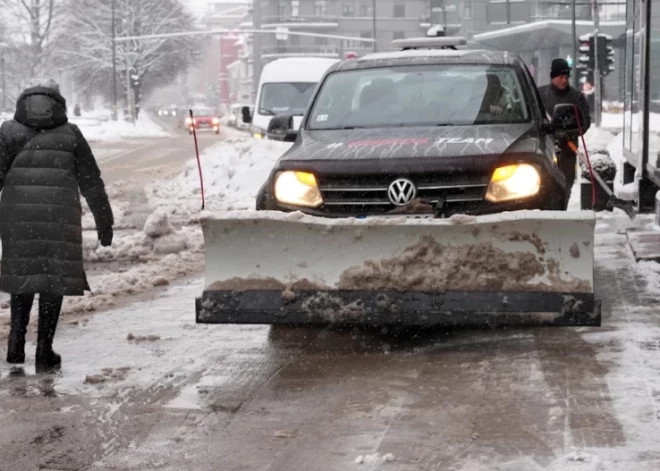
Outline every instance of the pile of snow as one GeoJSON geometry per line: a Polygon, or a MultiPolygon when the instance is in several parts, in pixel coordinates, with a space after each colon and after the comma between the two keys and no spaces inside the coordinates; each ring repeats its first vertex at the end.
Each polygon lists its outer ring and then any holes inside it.
{"type": "MultiPolygon", "coordinates": [[[[616,138],[612,133],[601,128],[592,127],[585,136],[590,161],[593,171],[597,173],[606,181],[612,181],[619,172],[618,168],[622,163],[622,150],[616,150],[616,143],[612,145],[616,138]],[[611,156],[614,152],[616,159],[611,156]]],[[[588,167],[578,160],[580,166],[583,179],[590,179],[588,167]]],[[[580,150],[585,150],[580,141],[580,150]]]]}
{"type": "Polygon", "coordinates": [[[361,455],[356,458],[355,461],[356,464],[377,464],[390,463],[395,461],[395,457],[391,454],[387,454],[383,456],[377,453],[370,455],[361,455]]]}
{"type": "Polygon", "coordinates": [[[120,117],[117,121],[110,120],[110,112],[103,113],[99,112],[92,115],[85,114],[81,117],[71,116],[69,118],[71,122],[79,126],[83,134],[88,140],[93,142],[104,141],[114,141],[126,138],[155,137],[168,137],[171,135],[152,120],[148,113],[141,112],[139,118],[135,124],[124,120],[120,117]]]}
{"type": "MultiPolygon", "coordinates": [[[[259,190],[268,177],[275,161],[293,144],[276,141],[255,139],[241,136],[227,139],[210,148],[200,157],[205,190],[206,207],[209,211],[254,209],[256,196],[259,190]]],[[[180,213],[187,210],[189,214],[198,213],[201,206],[201,189],[197,160],[191,160],[187,164],[183,173],[178,177],[169,181],[154,184],[147,188],[146,192],[152,206],[176,208],[180,213]]]]}

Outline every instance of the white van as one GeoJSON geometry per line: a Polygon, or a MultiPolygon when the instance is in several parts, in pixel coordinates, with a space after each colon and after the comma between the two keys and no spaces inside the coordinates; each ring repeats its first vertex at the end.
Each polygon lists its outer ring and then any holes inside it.
{"type": "Polygon", "coordinates": [[[340,61],[337,59],[307,57],[285,58],[275,60],[265,65],[262,70],[253,113],[251,117],[252,132],[253,136],[260,139],[265,137],[269,123],[273,116],[280,114],[294,115],[294,128],[298,130],[304,114],[318,82],[332,65],[340,61]]]}

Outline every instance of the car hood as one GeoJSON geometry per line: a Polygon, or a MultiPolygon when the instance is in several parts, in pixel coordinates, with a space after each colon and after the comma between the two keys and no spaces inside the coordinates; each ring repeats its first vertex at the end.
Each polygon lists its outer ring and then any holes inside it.
{"type": "Polygon", "coordinates": [[[310,131],[304,130],[294,146],[282,157],[281,162],[292,161],[390,159],[460,157],[494,156],[506,153],[537,152],[539,135],[538,128],[533,122],[523,124],[401,128],[357,129],[350,130],[310,131]]]}

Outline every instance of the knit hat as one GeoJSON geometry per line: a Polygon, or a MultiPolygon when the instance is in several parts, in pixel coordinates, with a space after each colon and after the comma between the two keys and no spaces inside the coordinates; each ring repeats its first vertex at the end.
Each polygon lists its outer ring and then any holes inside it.
{"type": "Polygon", "coordinates": [[[551,66],[551,79],[561,75],[566,75],[570,76],[571,72],[571,69],[566,60],[559,58],[553,60],[551,66]]]}

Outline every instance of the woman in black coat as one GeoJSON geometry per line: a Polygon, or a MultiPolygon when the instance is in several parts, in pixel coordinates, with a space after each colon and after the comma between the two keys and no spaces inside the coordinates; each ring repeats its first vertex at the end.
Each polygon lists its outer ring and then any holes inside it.
{"type": "Polygon", "coordinates": [[[89,287],[83,265],[82,234],[80,193],[84,196],[94,216],[101,244],[108,247],[111,243],[114,219],[101,174],[89,145],[77,126],[68,122],[65,99],[61,96],[58,85],[50,79],[33,80],[18,99],[14,119],[3,123],[0,129],[0,235],[2,242],[2,258],[0,266],[0,290],[11,294],[11,324],[7,356],[7,363],[17,364],[25,362],[25,335],[35,294],[39,293],[39,311],[36,359],[37,371],[59,366],[62,359],[51,349],[64,296],[82,296],[89,287]]]}

